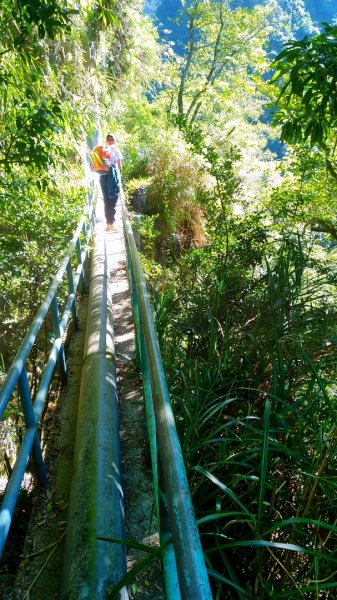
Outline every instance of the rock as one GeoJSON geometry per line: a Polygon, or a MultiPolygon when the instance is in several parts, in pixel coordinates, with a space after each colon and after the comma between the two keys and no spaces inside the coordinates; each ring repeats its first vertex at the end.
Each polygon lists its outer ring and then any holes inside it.
{"type": "Polygon", "coordinates": [[[148,194],[149,186],[145,186],[147,187],[140,187],[134,191],[134,192],[131,197],[131,203],[134,210],[138,213],[145,213],[146,211],[146,203],[148,194]]]}

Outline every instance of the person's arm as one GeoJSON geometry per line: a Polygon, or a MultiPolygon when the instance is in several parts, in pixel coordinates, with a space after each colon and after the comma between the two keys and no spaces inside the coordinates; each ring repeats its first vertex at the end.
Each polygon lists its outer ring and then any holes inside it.
{"type": "Polygon", "coordinates": [[[118,148],[116,146],[114,149],[116,160],[116,165],[120,172],[121,172],[122,168],[122,154],[118,148]]]}

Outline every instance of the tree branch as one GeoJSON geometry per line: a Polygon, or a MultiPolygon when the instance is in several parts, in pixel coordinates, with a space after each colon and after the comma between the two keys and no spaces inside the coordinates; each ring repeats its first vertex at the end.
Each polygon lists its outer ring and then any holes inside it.
{"type": "Polygon", "coordinates": [[[337,172],[334,168],[332,164],[332,163],[328,157],[326,157],[326,167],[328,172],[333,178],[337,183],[337,172]]]}
{"type": "MultiPolygon", "coordinates": [[[[196,94],[193,99],[186,114],[186,118],[188,119],[192,111],[197,103],[199,103],[199,109],[201,104],[200,99],[206,92],[210,83],[211,83],[216,68],[218,57],[220,51],[220,47],[221,39],[224,28],[225,23],[223,17],[223,5],[221,2],[220,7],[220,28],[218,32],[214,48],[212,63],[204,85],[196,94]]],[[[194,110],[193,119],[195,119],[197,113],[194,110]]]]}
{"type": "Polygon", "coordinates": [[[180,116],[184,115],[183,99],[185,90],[185,86],[187,77],[192,61],[195,49],[195,31],[194,18],[191,18],[189,25],[189,31],[188,52],[185,66],[182,72],[180,84],[178,94],[178,111],[180,116]]]}
{"type": "MultiPolygon", "coordinates": [[[[224,62],[217,68],[218,58],[220,51],[221,38],[225,24],[223,18],[223,6],[221,3],[220,10],[220,30],[219,30],[214,48],[213,58],[211,66],[205,83],[199,91],[195,95],[190,105],[186,114],[186,119],[190,118],[190,125],[194,122],[202,104],[202,98],[206,93],[210,85],[212,85],[215,81],[220,76],[226,65],[224,62]]],[[[256,37],[263,28],[262,23],[256,27],[241,41],[240,45],[227,54],[228,57],[233,57],[240,53],[246,47],[248,43],[256,37]]]]}

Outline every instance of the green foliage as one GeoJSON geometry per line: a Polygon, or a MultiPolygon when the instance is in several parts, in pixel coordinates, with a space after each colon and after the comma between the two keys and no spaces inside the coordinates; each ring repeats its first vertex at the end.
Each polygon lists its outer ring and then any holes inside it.
{"type": "Polygon", "coordinates": [[[157,215],[150,216],[148,215],[141,215],[140,220],[135,223],[134,227],[137,232],[141,237],[142,243],[142,248],[147,255],[151,255],[153,251],[155,242],[158,237],[160,233],[155,226],[157,215]]]}
{"type": "Polygon", "coordinates": [[[180,79],[177,98],[178,113],[191,124],[198,118],[201,112],[208,114],[224,107],[228,85],[233,86],[234,82],[240,80],[241,89],[247,84],[254,88],[254,78],[248,74],[248,67],[251,75],[260,71],[264,64],[264,52],[262,46],[268,31],[267,19],[268,9],[263,9],[260,4],[251,10],[239,8],[232,10],[227,0],[219,2],[192,2],[186,10],[188,15],[188,31],[189,37],[185,55],[180,68],[180,79]]]}
{"type": "Polygon", "coordinates": [[[336,53],[337,41],[337,27],[324,24],[325,32],[310,38],[306,37],[301,41],[294,41],[286,43],[284,49],[276,58],[272,66],[276,71],[271,81],[281,81],[281,92],[277,101],[278,110],[274,119],[275,124],[281,124],[281,139],[291,143],[309,140],[312,146],[317,144],[323,147],[333,138],[337,120],[336,75],[337,57],[336,53]]]}
{"type": "Polygon", "coordinates": [[[195,200],[196,190],[202,183],[201,172],[196,158],[191,156],[188,152],[183,141],[177,132],[167,131],[165,138],[158,140],[152,149],[147,169],[152,178],[152,184],[148,194],[149,209],[158,213],[160,217],[160,227],[164,233],[178,231],[185,221],[188,228],[189,211],[193,212],[193,208],[196,204],[195,200]]]}
{"type": "MultiPolygon", "coordinates": [[[[319,233],[322,246],[328,248],[333,240],[337,240],[337,233],[335,225],[337,208],[336,199],[336,183],[333,177],[327,176],[326,167],[326,158],[316,149],[300,146],[296,146],[290,150],[279,168],[282,183],[274,189],[266,203],[271,220],[282,230],[303,231],[312,230],[319,233]]],[[[322,249],[322,261],[324,254],[322,249]]]]}
{"type": "MultiPolygon", "coordinates": [[[[0,58],[10,52],[19,52],[24,59],[30,62],[32,58],[32,53],[38,53],[39,41],[47,37],[53,39],[61,34],[70,32],[71,28],[71,17],[79,11],[69,7],[67,1],[57,2],[54,0],[37,0],[33,2],[22,0],[17,4],[10,0],[4,0],[1,5],[0,44],[0,58]]],[[[1,75],[5,81],[7,77],[7,73],[1,75]]]]}
{"type": "Polygon", "coordinates": [[[104,28],[108,28],[110,26],[120,26],[120,22],[115,13],[116,6],[117,2],[115,1],[112,2],[108,0],[96,0],[91,8],[92,13],[90,17],[93,21],[97,20],[98,22],[103,24],[104,28]]]}
{"type": "Polygon", "coordinates": [[[240,187],[240,182],[239,178],[235,172],[234,165],[238,163],[240,156],[239,149],[227,141],[220,146],[206,143],[202,130],[196,126],[189,126],[184,118],[178,117],[177,122],[182,129],[187,140],[191,145],[194,151],[203,158],[202,166],[215,178],[216,184],[216,191],[224,213],[225,211],[225,205],[233,200],[240,187]]]}
{"type": "Polygon", "coordinates": [[[125,181],[142,177],[146,174],[147,166],[150,161],[151,149],[156,140],[159,136],[164,124],[162,118],[158,118],[158,113],[150,106],[145,103],[143,99],[138,99],[126,104],[123,114],[123,125],[127,132],[125,140],[125,166],[123,169],[123,177],[125,181]]]}
{"type": "Polygon", "coordinates": [[[15,164],[21,166],[28,165],[31,167],[46,168],[53,159],[52,146],[50,138],[59,128],[61,120],[61,110],[59,102],[53,99],[37,101],[34,97],[34,99],[25,99],[16,105],[12,113],[8,111],[8,118],[7,122],[8,132],[7,137],[3,138],[0,156],[0,163],[7,172],[12,169],[15,164]]]}
{"type": "MultiPolygon", "coordinates": [[[[90,1],[74,9],[72,2],[48,0],[15,3],[11,0],[3,0],[0,10],[0,65],[1,69],[0,116],[0,259],[1,263],[0,280],[1,288],[0,303],[3,315],[0,348],[7,368],[20,339],[24,333],[52,277],[77,221],[84,202],[84,189],[81,184],[83,151],[86,140],[97,126],[97,113],[104,113],[108,121],[111,116],[111,77],[117,74],[107,56],[112,54],[118,67],[118,75],[121,81],[127,69],[133,70],[124,57],[131,48],[136,60],[135,26],[130,16],[135,9],[135,3],[90,1]]],[[[138,15],[138,39],[141,39],[141,19],[138,15]]],[[[145,28],[144,37],[151,35],[148,23],[145,28]]]]}
{"type": "MultiPolygon", "coordinates": [[[[336,345],[334,336],[336,263],[329,275],[315,258],[314,240],[288,235],[268,243],[260,239],[260,253],[256,255],[253,267],[249,267],[252,224],[247,229],[246,249],[234,241],[240,228],[233,222],[227,225],[231,240],[227,257],[216,256],[214,244],[185,257],[170,289],[156,299],[156,318],[183,449],[189,470],[191,487],[209,568],[214,576],[215,597],[232,598],[235,589],[239,597],[302,597],[311,586],[322,590],[327,580],[333,584],[335,563],[330,561],[335,535],[334,497],[335,431],[334,425],[336,345]],[[207,253],[207,260],[196,262],[196,256],[207,253]]],[[[259,236],[257,219],[254,232],[259,236]]]]}
{"type": "MultiPolygon", "coordinates": [[[[164,262],[170,254],[177,252],[183,248],[201,244],[203,239],[203,210],[200,203],[201,190],[207,185],[200,161],[200,157],[193,155],[190,151],[180,132],[164,121],[150,116],[150,122],[157,125],[150,132],[146,124],[132,135],[131,146],[131,153],[129,146],[127,153],[129,162],[128,173],[139,173],[143,168],[150,177],[146,183],[146,215],[156,215],[156,228],[161,234],[156,245],[157,253],[164,262]],[[135,145],[138,150],[134,161],[134,151],[135,145]],[[156,128],[161,127],[160,135],[156,128]]],[[[137,180],[132,180],[128,190],[129,196],[137,184],[137,180]]],[[[144,187],[144,180],[139,178],[138,183],[139,188],[144,187]]]]}
{"type": "MultiPolygon", "coordinates": [[[[52,39],[62,31],[69,33],[71,28],[70,16],[77,13],[79,11],[68,8],[66,3],[62,3],[51,0],[47,2],[43,0],[38,0],[33,3],[21,0],[19,7],[19,19],[16,21],[21,28],[22,34],[28,33],[28,29],[29,25],[37,28],[39,38],[43,38],[47,36],[52,39]]],[[[16,10],[12,16],[17,15],[16,10]]]]}
{"type": "MultiPolygon", "coordinates": [[[[273,92],[263,79],[262,74],[267,67],[266,52],[270,30],[270,22],[275,8],[274,3],[258,4],[252,9],[235,8],[225,0],[220,2],[191,2],[184,11],[183,21],[188,29],[188,40],[184,55],[179,58],[167,50],[165,63],[168,82],[161,93],[161,98],[173,122],[184,128],[185,135],[200,155],[204,156],[203,165],[212,164],[210,171],[219,180],[225,181],[224,173],[229,174],[231,164],[241,175],[227,182],[227,196],[239,196],[239,189],[230,189],[230,182],[235,187],[242,178],[242,195],[245,199],[263,196],[270,177],[265,146],[273,135],[269,126],[260,119],[273,92]]],[[[224,196],[225,191],[218,194],[224,196]]]]}

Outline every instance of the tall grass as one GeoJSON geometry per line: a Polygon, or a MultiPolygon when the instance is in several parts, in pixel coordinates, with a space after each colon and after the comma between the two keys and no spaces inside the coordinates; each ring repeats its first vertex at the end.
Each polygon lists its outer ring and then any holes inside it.
{"type": "Polygon", "coordinates": [[[264,257],[259,268],[244,269],[235,251],[222,262],[222,270],[210,274],[211,263],[204,260],[206,248],[196,252],[182,263],[177,284],[154,299],[157,321],[176,417],[189,477],[192,495],[215,597],[219,599],[243,598],[335,598],[337,594],[337,481],[336,368],[337,360],[335,326],[337,317],[335,280],[333,260],[329,269],[321,268],[314,257],[312,241],[296,236],[289,236],[270,245],[264,244],[264,257]],[[242,279],[236,279],[241,268],[242,279]],[[191,278],[191,263],[195,269],[191,278]]]}

